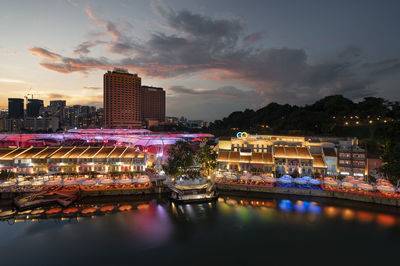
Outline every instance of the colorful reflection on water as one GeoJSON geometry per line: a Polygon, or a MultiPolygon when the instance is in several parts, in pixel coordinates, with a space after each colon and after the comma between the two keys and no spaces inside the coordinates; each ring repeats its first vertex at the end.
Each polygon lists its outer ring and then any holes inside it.
{"type": "MultiPolygon", "coordinates": [[[[198,204],[180,204],[170,203],[164,200],[151,200],[139,202],[125,202],[114,205],[107,203],[100,205],[92,204],[75,206],[79,211],[61,211],[40,219],[29,218],[30,211],[16,213],[15,217],[0,222],[0,254],[6,265],[13,265],[14,259],[22,265],[27,264],[37,265],[44,256],[64,258],[66,264],[74,262],[73,257],[77,256],[87,258],[81,264],[114,265],[112,258],[121,260],[125,264],[133,260],[144,265],[164,263],[166,259],[179,261],[196,257],[198,253],[209,259],[215,259],[217,255],[226,254],[230,265],[243,265],[243,256],[250,254],[261,261],[267,253],[271,257],[280,252],[278,246],[287,245],[292,253],[299,250],[289,248],[303,244],[307,247],[311,245],[320,254],[339,245],[346,245],[348,249],[362,247],[365,243],[377,241],[381,244],[387,235],[400,237],[400,218],[399,211],[393,208],[386,212],[363,205],[357,207],[297,199],[252,199],[236,197],[220,197],[217,202],[198,204]],[[89,208],[98,210],[91,215],[79,216],[82,210],[89,208]],[[99,211],[105,206],[116,206],[112,212],[104,213],[99,211]],[[11,255],[18,251],[26,255],[17,257],[11,255]],[[337,243],[331,239],[340,237],[337,243]],[[70,260],[65,254],[73,254],[70,260]]],[[[376,246],[382,253],[384,247],[376,246]]],[[[302,258],[298,253],[296,259],[302,258]]],[[[202,256],[196,258],[201,261],[202,256]]]]}

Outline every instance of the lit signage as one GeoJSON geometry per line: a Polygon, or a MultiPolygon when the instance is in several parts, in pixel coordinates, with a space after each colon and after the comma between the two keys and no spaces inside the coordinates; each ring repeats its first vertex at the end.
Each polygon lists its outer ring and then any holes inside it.
{"type": "Polygon", "coordinates": [[[248,136],[248,133],[246,132],[238,132],[236,136],[239,140],[240,139],[246,140],[248,136]]]}

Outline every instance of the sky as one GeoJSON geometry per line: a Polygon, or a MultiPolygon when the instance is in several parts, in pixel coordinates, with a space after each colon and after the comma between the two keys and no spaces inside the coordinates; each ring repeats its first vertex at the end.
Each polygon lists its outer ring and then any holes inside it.
{"type": "Polygon", "coordinates": [[[400,101],[400,36],[398,30],[400,23],[400,1],[340,0],[333,1],[239,0],[171,0],[159,1],[131,0],[95,1],[59,0],[28,1],[16,0],[1,0],[0,21],[0,108],[7,108],[7,98],[14,97],[20,98],[33,93],[35,98],[44,99],[46,104],[51,100],[66,99],[68,105],[77,104],[102,106],[102,75],[115,67],[123,67],[142,77],[142,84],[163,87],[167,93],[166,115],[211,121],[222,118],[234,111],[260,108],[272,102],[306,105],[328,95],[341,94],[355,101],[371,96],[381,97],[393,101],[400,101]]]}

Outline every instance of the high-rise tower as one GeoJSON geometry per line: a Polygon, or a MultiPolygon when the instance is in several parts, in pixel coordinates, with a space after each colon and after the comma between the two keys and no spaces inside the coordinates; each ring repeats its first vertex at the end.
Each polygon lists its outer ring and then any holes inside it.
{"type": "Polygon", "coordinates": [[[143,94],[141,86],[141,78],[136,74],[131,74],[126,69],[117,68],[104,74],[103,86],[104,90],[104,128],[139,128],[142,126],[143,114],[143,94]]]}

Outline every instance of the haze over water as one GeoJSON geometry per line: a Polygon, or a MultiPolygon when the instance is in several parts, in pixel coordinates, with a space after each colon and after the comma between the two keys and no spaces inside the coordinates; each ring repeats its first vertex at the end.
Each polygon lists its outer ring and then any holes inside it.
{"type": "Polygon", "coordinates": [[[0,222],[0,251],[1,265],[178,265],[251,265],[268,264],[273,265],[294,264],[309,264],[332,265],[355,263],[354,265],[378,265],[384,262],[397,260],[398,240],[400,236],[400,216],[396,209],[381,207],[369,206],[343,202],[333,204],[323,201],[310,201],[280,198],[262,199],[230,198],[225,197],[214,203],[186,205],[175,205],[154,200],[145,208],[99,216],[58,220],[53,219],[13,223],[13,220],[0,222]]]}

